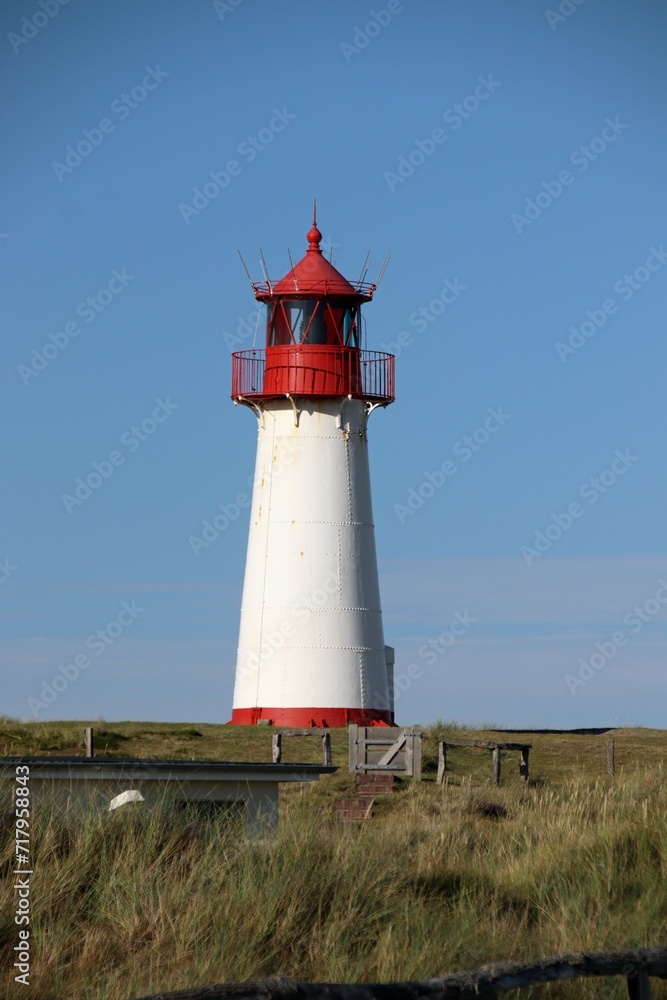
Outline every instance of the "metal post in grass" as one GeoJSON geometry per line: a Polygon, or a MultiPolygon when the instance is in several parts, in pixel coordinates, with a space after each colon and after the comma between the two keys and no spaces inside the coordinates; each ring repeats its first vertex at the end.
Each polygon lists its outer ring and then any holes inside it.
{"type": "Polygon", "coordinates": [[[329,732],[325,732],[322,737],[323,757],[324,766],[331,766],[332,762],[331,741],[329,732]]]}
{"type": "Polygon", "coordinates": [[[273,763],[281,763],[282,751],[282,733],[275,733],[272,738],[272,759],[273,763]]]}
{"type": "Polygon", "coordinates": [[[615,777],[615,752],[614,739],[609,739],[606,743],[606,749],[607,769],[610,777],[615,777]]]}
{"type": "Polygon", "coordinates": [[[90,758],[94,757],[94,742],[93,727],[84,727],[85,752],[85,756],[90,758]]]}

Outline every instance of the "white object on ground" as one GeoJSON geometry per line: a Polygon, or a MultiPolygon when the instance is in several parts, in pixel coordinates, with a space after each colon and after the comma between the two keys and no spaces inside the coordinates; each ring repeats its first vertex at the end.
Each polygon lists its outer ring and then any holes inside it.
{"type": "Polygon", "coordinates": [[[144,798],[139,790],[127,790],[112,799],[109,805],[109,812],[129,802],[143,802],[144,798]]]}

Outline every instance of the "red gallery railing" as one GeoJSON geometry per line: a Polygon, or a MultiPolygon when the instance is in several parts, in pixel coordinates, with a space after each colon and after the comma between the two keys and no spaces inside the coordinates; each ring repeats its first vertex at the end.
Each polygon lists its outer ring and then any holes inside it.
{"type": "Polygon", "coordinates": [[[330,397],[351,395],[355,398],[389,402],[395,398],[394,379],[394,356],[387,353],[324,345],[287,345],[237,352],[232,355],[232,398],[265,399],[288,395],[330,397]]]}

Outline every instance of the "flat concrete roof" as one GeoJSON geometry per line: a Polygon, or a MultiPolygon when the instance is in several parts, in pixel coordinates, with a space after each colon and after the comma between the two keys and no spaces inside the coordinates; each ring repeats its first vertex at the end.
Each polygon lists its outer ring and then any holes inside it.
{"type": "Polygon", "coordinates": [[[23,755],[0,757],[0,779],[7,781],[15,779],[17,765],[28,765],[33,803],[53,799],[54,803],[67,810],[89,798],[101,800],[110,795],[114,797],[127,791],[139,791],[147,805],[156,805],[165,794],[174,797],[174,802],[203,803],[240,802],[244,804],[248,837],[262,836],[275,832],[278,825],[279,785],[285,782],[310,782],[319,780],[321,775],[334,773],[338,768],[334,766],[299,763],[242,762],[147,759],[130,757],[86,757],[80,756],[23,755]]]}
{"type": "Polygon", "coordinates": [[[116,777],[167,780],[191,779],[196,776],[199,781],[217,781],[228,778],[238,781],[315,781],[320,775],[333,773],[339,768],[332,766],[300,763],[236,762],[201,760],[174,760],[116,757],[86,757],[80,756],[22,755],[0,757],[0,777],[11,773],[17,764],[28,764],[35,776],[48,774],[54,778],[58,775],[79,776],[106,778],[116,777]]]}

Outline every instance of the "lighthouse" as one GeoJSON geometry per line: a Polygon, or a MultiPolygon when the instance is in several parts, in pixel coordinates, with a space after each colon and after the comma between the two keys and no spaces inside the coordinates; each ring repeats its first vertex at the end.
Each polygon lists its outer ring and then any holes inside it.
{"type": "Polygon", "coordinates": [[[251,283],[256,299],[266,307],[265,345],[232,354],[232,400],[254,412],[258,434],[231,724],[253,725],[259,723],[293,727],[375,726],[393,724],[393,650],[384,644],[371,497],[367,431],[370,414],[394,400],[394,356],[365,348],[361,307],[372,299],[377,284],[347,280],[322,253],[316,219],[307,235],[307,252],[281,280],[273,281],[264,273],[265,280],[251,283]]]}

